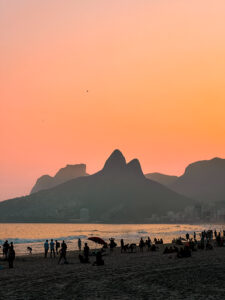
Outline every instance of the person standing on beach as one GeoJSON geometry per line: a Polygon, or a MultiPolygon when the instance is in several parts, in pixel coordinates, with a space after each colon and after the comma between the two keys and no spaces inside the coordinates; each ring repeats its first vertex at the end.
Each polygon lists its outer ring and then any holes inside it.
{"type": "Polygon", "coordinates": [[[62,259],[64,259],[64,263],[67,263],[66,254],[67,250],[67,246],[65,242],[64,243],[64,239],[61,245],[60,255],[59,259],[58,264],[60,263],[62,259]]]}
{"type": "Polygon", "coordinates": [[[148,251],[150,251],[151,245],[151,241],[150,237],[148,237],[147,242],[148,251]]]}
{"type": "Polygon", "coordinates": [[[143,238],[142,237],[139,244],[140,252],[143,252],[143,249],[145,245],[143,238]]]}
{"type": "Polygon", "coordinates": [[[5,260],[7,260],[8,251],[9,249],[9,244],[7,239],[3,245],[3,256],[5,256],[5,260]]]}
{"type": "Polygon", "coordinates": [[[79,253],[81,251],[82,245],[81,239],[79,237],[78,241],[78,245],[79,253]]]}
{"type": "Polygon", "coordinates": [[[87,243],[85,243],[84,252],[84,254],[85,262],[89,262],[89,248],[87,243]]]}
{"type": "Polygon", "coordinates": [[[50,256],[52,259],[52,253],[55,259],[55,244],[53,240],[54,239],[51,239],[50,246],[50,256]]]}
{"type": "Polygon", "coordinates": [[[56,251],[57,256],[59,253],[58,252],[60,247],[60,243],[56,240],[55,239],[56,251]]]}
{"type": "Polygon", "coordinates": [[[15,259],[15,252],[14,247],[12,241],[8,249],[8,258],[9,268],[13,268],[13,263],[15,259]]]}
{"type": "Polygon", "coordinates": [[[124,248],[124,240],[122,238],[120,241],[121,253],[123,252],[124,248]]]}
{"type": "Polygon", "coordinates": [[[49,244],[47,239],[45,243],[44,242],[44,246],[45,256],[43,257],[47,258],[48,251],[49,249],[49,244]]]}

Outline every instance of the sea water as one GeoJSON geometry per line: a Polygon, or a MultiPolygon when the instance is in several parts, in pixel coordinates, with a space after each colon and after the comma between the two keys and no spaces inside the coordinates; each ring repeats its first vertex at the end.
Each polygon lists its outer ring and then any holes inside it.
{"type": "MultiPolygon", "coordinates": [[[[102,237],[107,243],[112,236],[119,246],[120,242],[120,239],[123,238],[125,243],[138,243],[141,237],[145,239],[149,236],[152,240],[155,238],[162,238],[165,244],[171,242],[173,238],[184,237],[187,232],[192,235],[195,231],[198,237],[201,231],[211,229],[219,231],[225,230],[225,225],[199,225],[177,224],[60,224],[26,223],[12,224],[0,223],[0,245],[1,247],[5,240],[14,242],[16,253],[18,255],[28,254],[27,247],[32,247],[34,253],[39,253],[43,252],[43,246],[45,239],[52,239],[60,241],[65,240],[68,246],[68,250],[78,250],[77,241],[79,237],[82,241],[82,243],[87,242],[91,248],[99,247],[94,243],[88,240],[89,237],[102,237]]],[[[0,248],[0,256],[2,252],[0,248]]]]}

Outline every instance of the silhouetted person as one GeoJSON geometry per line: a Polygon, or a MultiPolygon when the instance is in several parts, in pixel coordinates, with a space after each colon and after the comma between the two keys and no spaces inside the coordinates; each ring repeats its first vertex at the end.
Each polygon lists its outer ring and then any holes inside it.
{"type": "Polygon", "coordinates": [[[9,248],[9,244],[7,239],[3,245],[3,255],[5,258],[6,260],[7,258],[9,248]]]}
{"type": "Polygon", "coordinates": [[[186,233],[186,239],[189,240],[189,233],[186,233]]]}
{"type": "Polygon", "coordinates": [[[87,243],[85,243],[84,250],[84,256],[85,262],[89,262],[89,248],[87,243]]]}
{"type": "Polygon", "coordinates": [[[139,245],[140,251],[143,252],[143,249],[145,245],[143,238],[141,238],[139,245]]]}
{"type": "Polygon", "coordinates": [[[99,266],[104,265],[104,260],[102,259],[102,255],[101,251],[98,251],[96,255],[96,261],[92,264],[95,265],[99,266]]]}
{"type": "Polygon", "coordinates": [[[45,253],[44,257],[47,258],[47,256],[49,249],[49,244],[47,239],[46,242],[44,244],[44,249],[45,253]]]}
{"type": "Polygon", "coordinates": [[[62,259],[64,259],[64,263],[67,263],[66,254],[67,250],[67,246],[65,242],[64,243],[64,239],[61,245],[60,255],[59,259],[58,264],[60,263],[62,259]]]}
{"type": "Polygon", "coordinates": [[[82,245],[81,239],[79,237],[78,242],[78,247],[79,251],[81,251],[82,245]]]}
{"type": "Polygon", "coordinates": [[[8,255],[7,259],[8,257],[9,268],[13,268],[13,263],[15,259],[15,252],[14,247],[12,241],[8,249],[8,255]]]}
{"type": "Polygon", "coordinates": [[[213,247],[210,243],[208,239],[206,245],[206,250],[212,250],[213,248],[213,247]]]}
{"type": "Polygon", "coordinates": [[[114,238],[110,238],[109,240],[110,242],[109,244],[110,248],[111,253],[113,250],[113,248],[115,248],[117,244],[115,243],[114,238]]]}
{"type": "Polygon", "coordinates": [[[122,238],[120,241],[121,250],[121,254],[124,250],[124,240],[122,238]]]}
{"type": "Polygon", "coordinates": [[[150,250],[152,251],[156,251],[156,245],[154,244],[152,245],[150,250]]]}
{"type": "Polygon", "coordinates": [[[28,250],[31,255],[32,253],[32,248],[31,247],[27,247],[27,251],[28,250]]]}
{"type": "Polygon", "coordinates": [[[194,240],[196,240],[196,232],[194,232],[194,240]]]}
{"type": "Polygon", "coordinates": [[[151,240],[149,236],[146,242],[147,248],[148,246],[148,251],[150,251],[151,245],[151,240]]]}
{"type": "Polygon", "coordinates": [[[50,246],[50,256],[52,259],[52,253],[55,259],[55,244],[53,240],[54,239],[51,239],[50,246]]]}
{"type": "Polygon", "coordinates": [[[58,256],[59,252],[60,244],[56,239],[55,241],[56,253],[58,256]]]}

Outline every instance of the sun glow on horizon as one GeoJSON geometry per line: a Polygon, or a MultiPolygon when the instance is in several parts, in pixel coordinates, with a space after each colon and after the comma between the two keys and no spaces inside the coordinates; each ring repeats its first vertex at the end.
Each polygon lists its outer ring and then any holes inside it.
{"type": "Polygon", "coordinates": [[[87,163],[87,172],[93,173],[101,169],[106,159],[114,149],[119,148],[128,160],[135,157],[139,159],[144,172],[158,172],[176,175],[181,175],[188,164],[197,160],[210,159],[216,156],[224,158],[225,149],[225,89],[225,32],[225,1],[164,0],[152,1],[141,0],[105,1],[101,0],[73,1],[48,0],[44,1],[12,1],[0,0],[0,65],[0,109],[1,113],[0,124],[1,147],[0,152],[0,200],[28,193],[37,178],[46,173],[52,175],[60,168],[68,164],[87,163]]]}

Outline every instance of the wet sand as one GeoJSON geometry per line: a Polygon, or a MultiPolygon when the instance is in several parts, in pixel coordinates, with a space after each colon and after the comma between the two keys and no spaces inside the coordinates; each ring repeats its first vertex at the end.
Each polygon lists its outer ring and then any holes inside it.
{"type": "MultiPolygon", "coordinates": [[[[30,255],[16,258],[14,265],[14,269],[9,269],[6,262],[0,260],[0,265],[4,267],[0,272],[0,299],[224,299],[225,295],[225,248],[215,248],[211,251],[201,250],[192,253],[192,257],[186,258],[178,259],[175,254],[162,254],[163,246],[158,252],[147,252],[141,253],[121,254],[119,249],[104,257],[105,262],[105,266],[92,266],[92,264],[80,264],[77,252],[68,252],[68,258],[69,264],[57,265],[57,259],[44,259],[42,255],[30,255]]],[[[92,262],[96,259],[90,256],[90,261],[92,262]]]]}

